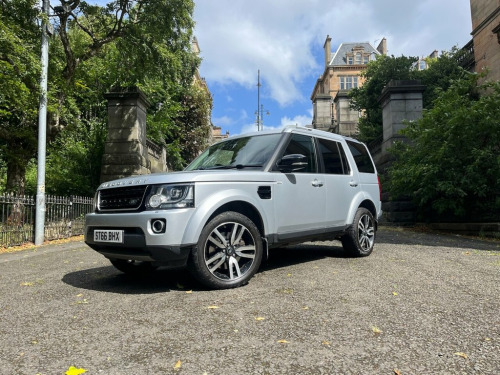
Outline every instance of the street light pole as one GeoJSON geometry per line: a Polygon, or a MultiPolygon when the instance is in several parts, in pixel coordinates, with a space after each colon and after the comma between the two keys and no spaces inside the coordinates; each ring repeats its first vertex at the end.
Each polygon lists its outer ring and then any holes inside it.
{"type": "Polygon", "coordinates": [[[40,93],[38,127],[38,154],[37,177],[36,209],[35,222],[35,245],[39,245],[43,244],[44,240],[45,212],[45,172],[46,150],[46,130],[47,108],[48,55],[49,41],[49,35],[48,31],[49,23],[48,21],[50,4],[48,0],[43,0],[42,10],[44,15],[42,22],[41,55],[41,68],[40,93]]]}
{"type": "Polygon", "coordinates": [[[258,70],[258,85],[257,83],[258,91],[258,102],[256,114],[257,114],[257,131],[261,131],[260,130],[261,121],[259,109],[260,107],[260,89],[261,85],[260,80],[260,70],[258,70]]]}

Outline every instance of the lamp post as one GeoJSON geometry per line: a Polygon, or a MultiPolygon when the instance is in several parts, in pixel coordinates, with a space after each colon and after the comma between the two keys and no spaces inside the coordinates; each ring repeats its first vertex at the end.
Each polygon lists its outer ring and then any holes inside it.
{"type": "MultiPolygon", "coordinates": [[[[257,126],[257,131],[263,130],[263,117],[264,111],[263,106],[260,102],[260,87],[262,86],[260,82],[260,70],[258,70],[258,85],[257,83],[258,91],[258,102],[257,109],[255,112],[257,118],[256,122],[257,126]]],[[[268,110],[266,110],[266,114],[268,115],[270,114],[268,110]]]]}
{"type": "Polygon", "coordinates": [[[36,210],[35,219],[35,245],[39,245],[43,244],[44,240],[45,210],[45,173],[46,151],[46,129],[47,107],[47,88],[49,35],[50,25],[48,21],[50,4],[48,0],[43,0],[42,9],[44,16],[42,22],[41,53],[41,68],[40,91],[38,129],[38,153],[37,176],[36,210]]]}

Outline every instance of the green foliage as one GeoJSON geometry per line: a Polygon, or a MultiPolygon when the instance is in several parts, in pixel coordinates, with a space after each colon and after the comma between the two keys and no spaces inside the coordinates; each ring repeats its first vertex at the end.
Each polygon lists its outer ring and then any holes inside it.
{"type": "Polygon", "coordinates": [[[360,133],[359,138],[363,141],[368,142],[382,136],[382,110],[379,98],[384,87],[388,84],[390,80],[406,80],[413,79],[415,71],[411,70],[411,66],[418,58],[404,56],[398,57],[383,55],[379,55],[376,59],[368,64],[366,70],[362,72],[361,76],[366,80],[361,88],[356,88],[351,91],[352,103],[352,108],[364,113],[359,122],[359,129],[360,133]]]}
{"type": "Polygon", "coordinates": [[[443,51],[438,58],[427,58],[428,69],[419,71],[412,67],[418,59],[414,57],[377,56],[376,60],[370,62],[365,71],[361,74],[366,80],[362,87],[351,90],[352,103],[351,107],[365,114],[359,121],[359,139],[365,142],[369,142],[382,137],[382,107],[379,101],[383,88],[392,80],[418,80],[426,86],[423,96],[423,106],[427,109],[432,108],[434,101],[443,90],[447,90],[453,80],[462,77],[465,73],[458,63],[460,57],[463,51],[454,48],[449,52],[443,51]]]}
{"type": "MultiPolygon", "coordinates": [[[[152,105],[148,112],[148,136],[167,147],[173,165],[180,169],[196,153],[209,129],[211,98],[191,85],[200,60],[191,50],[193,0],[114,0],[103,6],[91,5],[85,2],[68,3],[72,10],[49,19],[54,23],[56,32],[50,40],[48,86],[48,136],[46,178],[46,191],[52,194],[91,194],[99,183],[100,166],[106,134],[105,125],[107,118],[104,95],[114,87],[138,86],[144,91],[152,105]]],[[[0,0],[0,151],[0,182],[3,190],[6,183],[13,188],[24,183],[25,169],[28,165],[28,192],[34,192],[36,185],[36,157],[40,68],[40,37],[39,2],[35,0],[0,0]]],[[[58,6],[53,0],[51,6],[58,6]]]]}
{"type": "MultiPolygon", "coordinates": [[[[101,123],[95,120],[83,121],[77,125],[77,129],[65,130],[59,133],[48,151],[46,167],[46,190],[48,194],[68,196],[73,195],[93,196],[95,189],[99,184],[101,161],[103,155],[107,129],[105,123],[101,123]]],[[[33,161],[28,167],[27,176],[27,193],[36,194],[36,166],[33,161]]]]}
{"type": "Polygon", "coordinates": [[[38,2],[34,0],[19,0],[7,1],[1,0],[0,5],[0,144],[0,154],[5,162],[8,173],[6,183],[6,190],[18,190],[19,193],[24,194],[24,184],[13,172],[18,171],[23,172],[28,160],[33,157],[36,150],[36,138],[38,101],[38,82],[40,78],[40,49],[39,45],[40,35],[36,22],[37,12],[35,6],[38,2]]]}
{"type": "Polygon", "coordinates": [[[421,214],[428,218],[436,213],[443,216],[466,216],[478,220],[499,219],[500,201],[500,83],[487,84],[477,88],[478,75],[468,74],[462,78],[453,81],[447,91],[441,91],[435,101],[432,109],[425,111],[422,119],[411,123],[401,132],[410,139],[410,143],[399,143],[392,149],[397,159],[389,171],[390,190],[393,196],[408,195],[412,196],[421,214]],[[479,96],[479,90],[483,95],[479,96]]]}

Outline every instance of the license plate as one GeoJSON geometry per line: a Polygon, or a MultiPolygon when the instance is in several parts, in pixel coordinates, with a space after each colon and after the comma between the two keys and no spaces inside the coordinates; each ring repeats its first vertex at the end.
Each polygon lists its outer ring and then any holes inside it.
{"type": "Polygon", "coordinates": [[[123,243],[123,230],[94,230],[94,241],[97,242],[118,243],[123,243]]]}

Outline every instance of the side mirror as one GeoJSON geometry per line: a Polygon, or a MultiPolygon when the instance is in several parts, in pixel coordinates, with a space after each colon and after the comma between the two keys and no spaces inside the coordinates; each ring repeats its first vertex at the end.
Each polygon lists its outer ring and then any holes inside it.
{"type": "Polygon", "coordinates": [[[301,154],[290,154],[285,156],[280,160],[278,161],[277,166],[280,171],[285,173],[289,173],[299,171],[307,167],[308,163],[307,162],[307,157],[301,154]]]}

